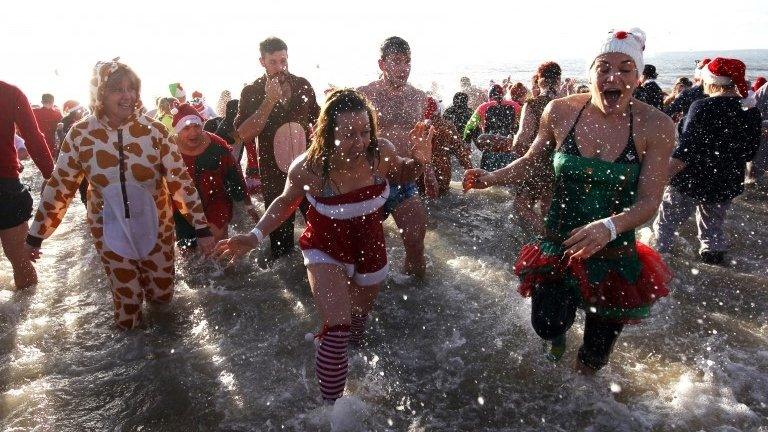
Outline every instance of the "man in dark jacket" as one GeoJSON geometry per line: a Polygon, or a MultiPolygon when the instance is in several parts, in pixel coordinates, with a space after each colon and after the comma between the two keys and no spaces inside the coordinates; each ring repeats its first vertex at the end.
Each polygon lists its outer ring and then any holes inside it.
{"type": "Polygon", "coordinates": [[[761,130],[761,118],[758,108],[743,109],[742,98],[747,92],[744,63],[736,59],[714,58],[703,73],[704,89],[710,97],[694,102],[682,124],[678,145],[673,154],[670,164],[670,184],[665,191],[658,215],[653,225],[657,240],[656,247],[662,253],[671,249],[678,229],[695,211],[699,235],[700,246],[699,255],[704,263],[717,264],[722,263],[727,247],[727,240],[723,229],[727,211],[733,199],[744,192],[745,163],[753,158],[758,148],[761,130]]]}
{"type": "Polygon", "coordinates": [[[660,110],[663,110],[663,100],[664,98],[662,90],[656,82],[657,74],[655,66],[650,64],[645,64],[641,78],[641,83],[637,88],[635,92],[634,97],[660,110]]]}
{"type": "Polygon", "coordinates": [[[664,109],[664,112],[671,117],[676,120],[687,115],[690,106],[696,101],[706,97],[702,83],[701,72],[706,65],[711,61],[708,57],[699,61],[695,70],[693,79],[694,85],[690,88],[685,90],[677,97],[673,103],[664,109]]]}

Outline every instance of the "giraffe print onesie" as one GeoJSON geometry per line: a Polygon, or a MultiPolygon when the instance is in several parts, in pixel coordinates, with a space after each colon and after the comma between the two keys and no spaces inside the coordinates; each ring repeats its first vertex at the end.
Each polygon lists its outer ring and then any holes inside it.
{"type": "MultiPolygon", "coordinates": [[[[62,221],[68,205],[83,178],[87,179],[90,184],[87,195],[87,220],[112,290],[116,324],[129,330],[141,322],[141,308],[145,297],[151,301],[166,303],[172,299],[174,276],[174,230],[172,202],[198,232],[199,238],[210,234],[197,192],[175,144],[170,141],[164,125],[143,115],[133,115],[127,123],[116,129],[109,127],[104,121],[92,115],[72,127],[62,144],[54,172],[46,183],[27,241],[30,245],[39,247],[43,239],[48,238],[62,221]],[[144,221],[143,225],[133,227],[134,239],[127,243],[143,243],[143,252],[137,256],[133,253],[116,253],[121,247],[111,247],[114,230],[130,222],[129,213],[133,213],[133,221],[144,221]],[[130,198],[125,192],[138,189],[145,200],[130,198]],[[106,195],[116,190],[112,195],[119,199],[110,201],[106,195]],[[124,211],[126,218],[120,219],[112,215],[122,216],[124,211]]],[[[142,249],[141,244],[131,250],[142,249]]]]}

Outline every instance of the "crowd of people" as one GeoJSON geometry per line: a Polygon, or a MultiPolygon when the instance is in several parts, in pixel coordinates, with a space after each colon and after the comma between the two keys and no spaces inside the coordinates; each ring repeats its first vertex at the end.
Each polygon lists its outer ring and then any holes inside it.
{"type": "Polygon", "coordinates": [[[566,336],[579,308],[586,312],[584,336],[578,354],[578,370],[591,374],[605,366],[624,327],[648,317],[653,304],[667,295],[672,274],[663,257],[673,249],[678,227],[696,212],[702,262],[721,264],[729,247],[723,226],[732,200],[743,192],[745,183],[759,181],[768,166],[768,86],[759,78],[750,89],[743,61],[727,58],[701,59],[692,78],[680,77],[667,95],[656,82],[657,68],[644,62],[645,33],[638,29],[609,32],[595,48],[587,85],[562,76],[560,65],[551,61],[540,64],[529,87],[506,79],[483,92],[464,77],[450,107],[443,109],[438,95],[424,92],[409,83],[412,55],[408,42],[394,35],[381,43],[378,63],[380,78],[360,88],[328,89],[321,105],[308,79],[289,73],[287,44],[272,36],[259,45],[263,75],[243,88],[239,99],[224,91],[214,110],[197,91],[189,101],[180,82],[169,85],[170,96],[156,99],[156,108],[147,111],[140,100],[141,80],[131,67],[117,59],[97,63],[91,76],[89,109],[69,100],[61,113],[50,94],[43,95],[41,107],[33,109],[19,88],[0,81],[0,240],[13,269],[16,288],[22,289],[38,283],[34,265],[78,189],[87,208],[87,221],[113,295],[115,323],[128,330],[141,324],[143,301],[169,303],[174,295],[174,251],[196,249],[207,255],[231,261],[268,242],[271,260],[290,259],[294,246],[294,218],[298,210],[307,224],[299,242],[311,290],[323,324],[315,337],[316,371],[323,400],[332,403],[345,392],[349,351],[363,341],[367,319],[389,270],[383,223],[391,215],[406,249],[403,273],[421,278],[427,276],[424,242],[427,218],[424,201],[451,193],[452,155],[464,169],[463,192],[506,185],[514,190],[514,208],[521,222],[539,234],[537,242],[524,246],[514,266],[521,295],[532,298],[531,322],[536,333],[548,343],[547,358],[557,362],[566,350],[566,336]],[[35,213],[29,188],[19,181],[20,157],[30,156],[46,181],[35,213]],[[250,233],[229,236],[235,202],[241,202],[256,225],[250,233]],[[638,242],[634,230],[653,219],[654,244],[638,242]],[[266,211],[259,215],[250,195],[261,195],[266,211]],[[482,152],[479,169],[473,166],[470,145],[482,152]],[[241,168],[242,153],[248,154],[245,173],[241,168]]]}

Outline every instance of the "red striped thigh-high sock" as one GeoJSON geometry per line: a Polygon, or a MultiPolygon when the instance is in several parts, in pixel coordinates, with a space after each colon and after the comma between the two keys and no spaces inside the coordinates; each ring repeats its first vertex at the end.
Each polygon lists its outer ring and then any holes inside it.
{"type": "Polygon", "coordinates": [[[339,325],[326,329],[319,338],[320,343],[316,351],[316,372],[323,398],[327,401],[334,401],[342,396],[346,383],[348,368],[348,357],[347,353],[350,336],[349,326],[345,325],[339,325]]]}
{"type": "Polygon", "coordinates": [[[351,314],[350,339],[350,344],[354,346],[359,346],[362,342],[363,337],[365,330],[365,326],[368,318],[368,314],[363,315],[351,314]]]}

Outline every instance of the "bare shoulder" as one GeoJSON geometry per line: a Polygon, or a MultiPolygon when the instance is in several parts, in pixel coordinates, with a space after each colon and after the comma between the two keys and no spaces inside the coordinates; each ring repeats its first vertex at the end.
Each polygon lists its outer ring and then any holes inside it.
{"type": "Polygon", "coordinates": [[[634,117],[634,122],[636,126],[637,132],[648,138],[652,138],[662,136],[666,138],[674,137],[675,133],[675,125],[673,119],[661,111],[643,102],[636,99],[632,99],[632,113],[634,117]]]}
{"type": "Polygon", "coordinates": [[[358,86],[357,91],[358,91],[369,97],[375,93],[378,86],[379,85],[377,85],[379,81],[374,81],[370,83],[359,87],[358,86]]]}
{"type": "Polygon", "coordinates": [[[542,121],[547,121],[553,125],[572,122],[578,111],[589,101],[591,96],[588,94],[577,94],[555,99],[549,102],[545,108],[542,117],[542,121]]]}

